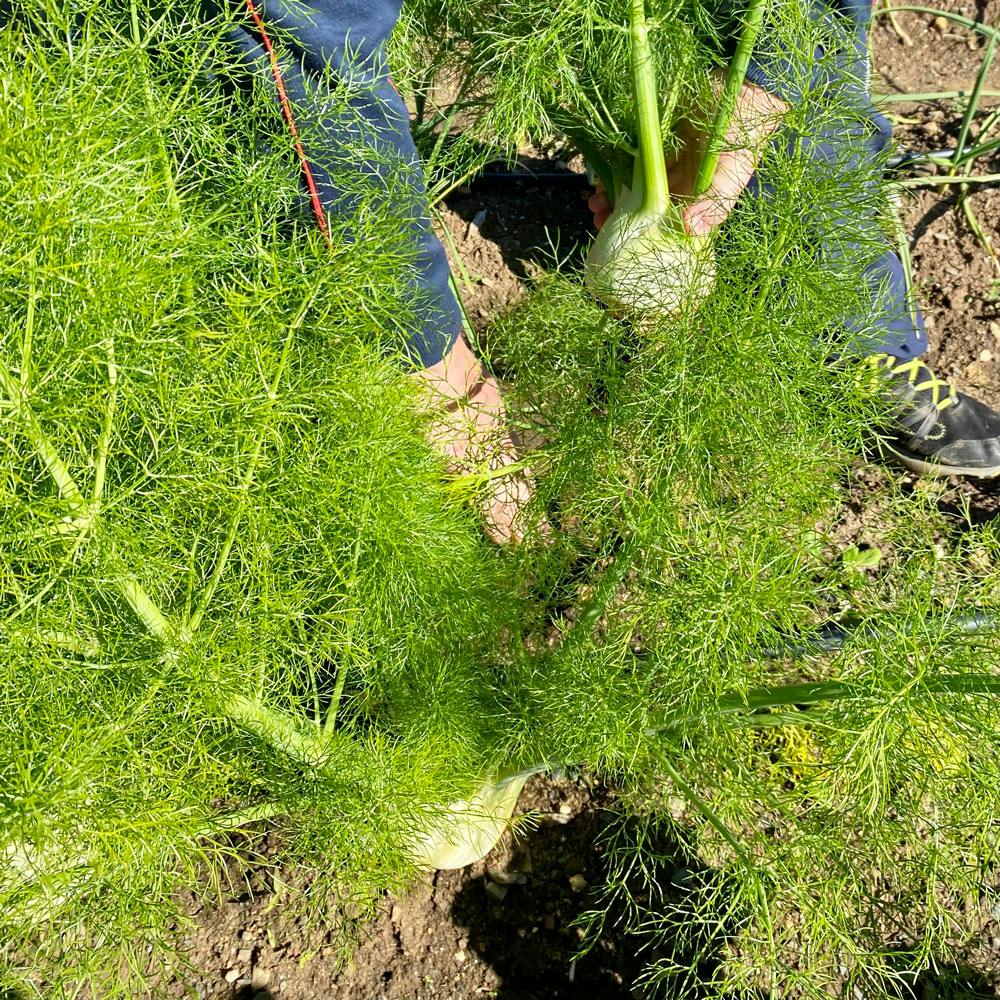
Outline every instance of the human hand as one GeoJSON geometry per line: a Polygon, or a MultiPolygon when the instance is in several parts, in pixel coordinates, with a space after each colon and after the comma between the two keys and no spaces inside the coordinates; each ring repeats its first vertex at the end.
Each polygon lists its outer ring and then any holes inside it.
{"type": "MultiPolygon", "coordinates": [[[[705,130],[687,121],[681,123],[679,129],[682,144],[679,153],[667,162],[671,196],[688,202],[683,211],[684,226],[690,235],[706,235],[726,219],[753,175],[766,141],[778,126],[788,106],[778,98],[754,84],[745,83],[740,91],[731,123],[726,135],[724,151],[720,154],[714,178],[710,189],[693,201],[691,196],[698,165],[707,140],[705,130]]],[[[598,184],[596,191],[588,198],[588,206],[593,214],[595,227],[601,229],[612,213],[611,202],[602,185],[598,184]]]]}

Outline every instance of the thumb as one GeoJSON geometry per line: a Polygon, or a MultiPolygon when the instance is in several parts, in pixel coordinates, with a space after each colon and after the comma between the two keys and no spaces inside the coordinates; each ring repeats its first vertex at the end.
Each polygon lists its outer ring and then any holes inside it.
{"type": "Polygon", "coordinates": [[[756,168],[756,158],[750,150],[734,150],[725,152],[720,155],[712,184],[708,191],[686,208],[683,214],[684,226],[691,235],[706,235],[727,218],[739,197],[751,179],[756,168]]]}

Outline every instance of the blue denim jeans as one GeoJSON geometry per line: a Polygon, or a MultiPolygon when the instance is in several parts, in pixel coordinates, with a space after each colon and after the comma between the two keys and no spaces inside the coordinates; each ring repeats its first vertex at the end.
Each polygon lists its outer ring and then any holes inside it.
{"type": "MultiPolygon", "coordinates": [[[[332,214],[351,212],[362,196],[378,195],[404,224],[410,241],[416,326],[404,331],[409,358],[418,367],[428,367],[441,360],[457,340],[462,328],[462,313],[450,283],[446,254],[430,225],[424,177],[410,131],[407,108],[389,78],[384,45],[398,18],[402,0],[308,0],[308,5],[277,0],[255,0],[254,6],[279,58],[280,71],[304,145],[306,159],[324,209],[332,214]]],[[[276,84],[260,29],[248,13],[227,33],[242,66],[274,91],[276,84]]],[[[244,0],[228,0],[229,9],[239,12],[245,5],[244,0]]],[[[202,7],[210,12],[220,0],[209,0],[202,7]]]]}
{"type": "MultiPolygon", "coordinates": [[[[313,12],[308,17],[279,0],[257,0],[267,20],[287,33],[284,40],[289,91],[307,117],[316,102],[308,98],[309,83],[321,88],[334,80],[339,69],[351,62],[362,67],[369,86],[355,101],[355,108],[393,159],[411,172],[413,190],[412,235],[416,246],[420,328],[412,336],[412,356],[424,365],[434,364],[450,348],[460,327],[460,312],[449,285],[446,256],[427,221],[424,189],[403,103],[388,80],[383,46],[398,16],[402,0],[308,0],[313,12]]],[[[859,143],[857,126],[804,139],[792,137],[821,170],[824,163],[842,162],[845,155],[869,157],[868,167],[878,163],[891,138],[891,125],[872,105],[868,91],[867,25],[871,0],[803,0],[813,20],[827,20],[851,40],[837,61],[824,60],[822,51],[800,69],[788,54],[761,41],[749,72],[749,79],[795,102],[795,80],[822,87],[854,87],[853,101],[861,110],[858,119],[864,132],[859,143]]],[[[845,331],[854,352],[887,353],[911,359],[927,349],[923,320],[913,306],[901,262],[884,236],[884,250],[865,272],[871,295],[871,309],[862,318],[832,317],[845,331]]],[[[327,165],[338,162],[338,150],[355,131],[336,120],[318,123],[309,153],[324,201],[329,208],[348,207],[350,202],[327,165]]],[[[232,32],[252,71],[270,75],[258,37],[250,27],[232,32]]],[[[854,218],[851,205],[844,205],[843,225],[859,227],[869,247],[878,229],[878,220],[854,218]]],[[[836,250],[829,248],[829,258],[851,252],[851,239],[842,235],[836,250]]],[[[768,194],[754,179],[748,194],[768,194]]],[[[380,175],[380,166],[353,166],[380,175]]]]}
{"type": "MultiPolygon", "coordinates": [[[[868,29],[872,0],[799,0],[807,9],[810,21],[840,40],[835,52],[827,52],[817,43],[810,59],[803,56],[812,43],[793,54],[763,37],[758,43],[747,78],[793,105],[799,104],[806,87],[814,94],[831,93],[846,112],[839,124],[828,126],[809,136],[796,135],[783,128],[773,141],[795,147],[818,180],[825,172],[855,168],[874,177],[883,170],[884,156],[893,136],[890,121],[871,104],[868,29]]],[[[838,238],[818,248],[832,263],[864,245],[866,256],[874,257],[864,271],[872,304],[864,316],[833,318],[844,332],[848,353],[887,353],[903,359],[913,359],[928,349],[923,317],[911,294],[900,259],[891,246],[868,196],[852,202],[850,185],[845,185],[843,204],[832,208],[838,238]]],[[[748,195],[767,198],[771,191],[755,177],[748,189],[748,195]]]]}

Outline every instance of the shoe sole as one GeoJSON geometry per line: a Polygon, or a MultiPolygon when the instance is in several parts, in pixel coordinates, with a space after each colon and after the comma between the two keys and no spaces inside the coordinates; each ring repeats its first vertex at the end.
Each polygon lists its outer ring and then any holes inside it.
{"type": "Polygon", "coordinates": [[[983,479],[991,479],[1000,476],[1000,464],[988,467],[973,467],[953,465],[932,462],[897,447],[890,446],[883,441],[883,450],[891,458],[897,461],[908,469],[919,474],[937,477],[959,476],[983,479]]]}

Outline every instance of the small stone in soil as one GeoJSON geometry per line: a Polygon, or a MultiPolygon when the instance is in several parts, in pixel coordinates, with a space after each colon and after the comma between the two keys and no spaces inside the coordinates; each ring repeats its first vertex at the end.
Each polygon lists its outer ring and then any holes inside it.
{"type": "Polygon", "coordinates": [[[235,983],[241,976],[241,970],[234,968],[227,971],[224,977],[226,982],[230,984],[235,983]]]}
{"type": "Polygon", "coordinates": [[[585,877],[581,874],[576,874],[569,877],[569,884],[572,891],[579,892],[586,888],[588,883],[585,877]]]}
{"type": "Polygon", "coordinates": [[[251,961],[253,952],[251,948],[242,948],[237,954],[237,960],[241,963],[248,963],[251,961]]]}
{"type": "Polygon", "coordinates": [[[502,902],[506,896],[509,890],[509,886],[499,884],[487,878],[485,886],[486,893],[494,900],[498,902],[502,902]]]}
{"type": "Polygon", "coordinates": [[[454,953],[453,958],[456,963],[460,964],[464,964],[467,959],[467,952],[463,950],[459,950],[454,953]]]}
{"type": "Polygon", "coordinates": [[[523,873],[512,871],[505,871],[489,869],[488,874],[489,879],[496,883],[503,885],[523,885],[527,883],[527,877],[523,873]]]}

